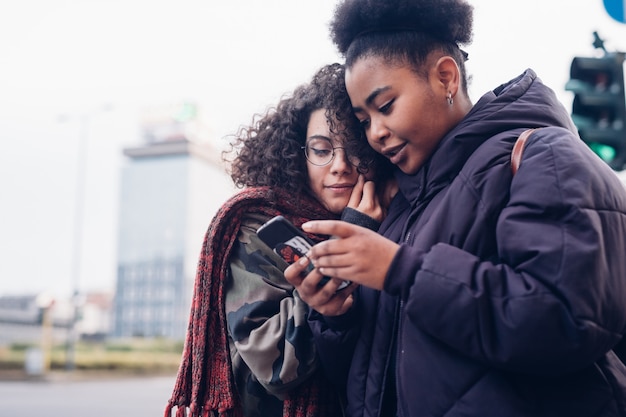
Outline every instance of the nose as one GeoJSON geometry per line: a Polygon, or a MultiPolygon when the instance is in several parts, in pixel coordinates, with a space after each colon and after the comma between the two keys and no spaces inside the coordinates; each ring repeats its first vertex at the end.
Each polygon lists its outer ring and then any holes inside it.
{"type": "Polygon", "coordinates": [[[331,163],[331,172],[336,173],[342,173],[349,172],[353,166],[348,159],[348,155],[345,149],[341,147],[334,148],[335,155],[331,163]]]}
{"type": "Polygon", "coordinates": [[[389,131],[381,119],[382,118],[372,117],[370,121],[370,125],[367,132],[367,138],[370,143],[383,144],[389,135],[389,131]]]}

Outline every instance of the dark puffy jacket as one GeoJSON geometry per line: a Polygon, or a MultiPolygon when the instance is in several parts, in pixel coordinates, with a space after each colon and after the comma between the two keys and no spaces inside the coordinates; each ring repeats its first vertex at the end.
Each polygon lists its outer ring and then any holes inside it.
{"type": "Polygon", "coordinates": [[[340,385],[348,370],[339,362],[353,354],[347,386],[348,416],[380,416],[386,378],[395,378],[400,417],[438,416],[455,417],[583,417],[626,416],[626,369],[611,350],[620,340],[626,329],[626,191],[615,174],[579,140],[566,110],[531,69],[516,79],[483,96],[461,123],[445,136],[427,164],[413,177],[398,173],[401,194],[395,199],[380,232],[401,245],[386,278],[384,292],[362,288],[358,298],[359,313],[331,320],[312,315],[311,322],[326,366],[331,367],[340,385]],[[527,142],[519,172],[513,177],[509,163],[513,143],[524,129],[543,126],[527,142]]]}

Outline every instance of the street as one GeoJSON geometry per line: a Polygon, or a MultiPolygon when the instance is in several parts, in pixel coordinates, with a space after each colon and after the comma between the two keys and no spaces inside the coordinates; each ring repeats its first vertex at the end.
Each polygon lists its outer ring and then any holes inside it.
{"type": "Polygon", "coordinates": [[[80,380],[76,379],[31,381],[0,381],[0,416],[23,417],[57,416],[70,417],[101,417],[122,416],[145,417],[161,417],[175,382],[175,376],[156,377],[108,378],[100,380],[80,380]]]}

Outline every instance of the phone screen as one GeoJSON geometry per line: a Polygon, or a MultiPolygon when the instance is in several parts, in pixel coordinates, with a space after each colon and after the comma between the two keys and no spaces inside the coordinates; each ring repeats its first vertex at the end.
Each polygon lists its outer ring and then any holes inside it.
{"type": "MultiPolygon", "coordinates": [[[[261,226],[257,231],[258,237],[289,264],[296,262],[297,260],[306,255],[313,244],[307,237],[290,222],[282,216],[276,216],[261,226]]],[[[324,276],[318,285],[324,286],[331,278],[324,276]]],[[[338,289],[346,288],[351,282],[345,280],[338,289]]],[[[307,274],[315,268],[310,262],[306,270],[307,274]]]]}

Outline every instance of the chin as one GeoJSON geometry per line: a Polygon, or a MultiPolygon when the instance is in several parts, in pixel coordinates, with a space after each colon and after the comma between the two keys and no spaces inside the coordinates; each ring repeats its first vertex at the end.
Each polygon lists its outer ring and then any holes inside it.
{"type": "Polygon", "coordinates": [[[336,202],[324,203],[325,208],[329,211],[335,214],[340,215],[345,207],[347,206],[348,202],[349,201],[344,201],[346,202],[336,202]]]}
{"type": "Polygon", "coordinates": [[[405,174],[408,175],[412,175],[414,173],[413,171],[408,169],[408,167],[400,166],[397,167],[405,174]]]}
{"type": "Polygon", "coordinates": [[[419,170],[421,166],[416,167],[410,164],[403,164],[401,165],[397,165],[397,166],[404,174],[408,175],[412,175],[416,174],[419,170]]]}
{"type": "Polygon", "coordinates": [[[341,214],[343,210],[347,205],[344,205],[339,208],[340,207],[331,207],[327,209],[334,214],[338,215],[342,215],[341,214]]]}

